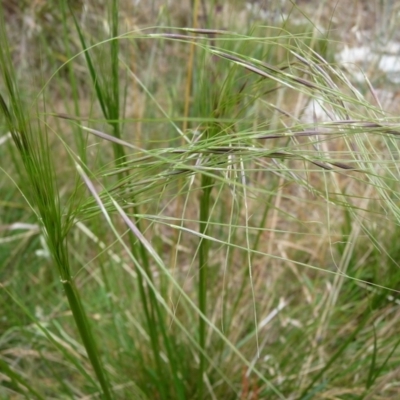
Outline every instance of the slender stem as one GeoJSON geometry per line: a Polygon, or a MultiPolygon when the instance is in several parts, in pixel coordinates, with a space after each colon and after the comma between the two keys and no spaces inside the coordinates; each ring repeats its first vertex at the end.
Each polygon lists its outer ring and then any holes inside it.
{"type": "MultiPolygon", "coordinates": [[[[151,290],[148,294],[140,269],[136,268],[136,272],[138,277],[138,282],[139,292],[144,311],[152,349],[156,365],[157,373],[157,380],[160,385],[159,392],[162,399],[166,399],[166,392],[165,383],[166,381],[163,372],[160,353],[160,346],[157,332],[158,330],[158,325],[154,310],[154,301],[151,297],[151,290]]],[[[144,268],[150,280],[152,280],[151,274],[149,273],[148,266],[148,258],[146,252],[139,248],[139,251],[144,268]]],[[[135,243],[135,239],[132,233],[129,231],[129,239],[131,251],[136,259],[138,256],[138,250],[135,243]]]]}
{"type": "MultiPolygon", "coordinates": [[[[173,348],[173,344],[168,336],[162,311],[161,312],[156,294],[149,287],[147,292],[139,269],[135,270],[138,274],[140,291],[146,315],[147,322],[157,366],[159,373],[159,377],[163,387],[163,391],[161,391],[162,398],[165,398],[166,389],[164,384],[168,381],[164,376],[162,369],[161,359],[159,346],[158,331],[159,330],[163,339],[171,368],[172,377],[176,392],[176,398],[182,400],[185,398],[183,384],[178,376],[179,368],[176,359],[176,353],[173,348]]],[[[130,243],[133,254],[140,253],[134,257],[140,256],[143,268],[149,280],[153,281],[150,265],[149,258],[146,250],[142,243],[137,244],[139,247],[138,252],[134,240],[134,236],[130,231],[130,243]]],[[[140,231],[140,220],[135,222],[140,231]]]]}
{"type": "Polygon", "coordinates": [[[104,399],[111,400],[113,397],[110,390],[108,381],[107,381],[102,364],[98,355],[98,350],[85,312],[74,284],[72,280],[63,281],[64,289],[75,321],[87,353],[103,391],[103,395],[104,399]]]}
{"type": "MultiPolygon", "coordinates": [[[[190,46],[190,51],[187,68],[186,84],[185,88],[184,107],[184,117],[182,129],[184,133],[187,129],[188,125],[188,121],[187,119],[189,115],[190,103],[192,88],[192,80],[194,63],[195,49],[195,44],[193,41],[190,46]]],[[[198,26],[198,20],[199,0],[194,0],[193,8],[192,21],[192,26],[195,30],[198,26]]]]}
{"type": "Polygon", "coordinates": [[[204,354],[205,354],[206,322],[202,315],[206,315],[207,311],[207,277],[209,250],[209,241],[203,237],[207,234],[208,223],[210,210],[210,196],[212,188],[212,178],[203,175],[202,180],[202,185],[203,191],[200,204],[199,230],[202,237],[200,240],[199,249],[199,287],[198,296],[199,308],[202,314],[199,317],[199,345],[200,349],[199,356],[200,363],[199,370],[199,379],[198,383],[199,387],[199,400],[201,400],[203,396],[203,384],[206,359],[204,354]]]}

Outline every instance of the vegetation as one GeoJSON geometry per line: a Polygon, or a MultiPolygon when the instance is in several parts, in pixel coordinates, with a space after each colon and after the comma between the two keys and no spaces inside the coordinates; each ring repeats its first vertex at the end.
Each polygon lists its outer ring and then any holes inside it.
{"type": "MultiPolygon", "coordinates": [[[[9,399],[332,399],[390,399],[399,398],[399,247],[396,239],[400,224],[398,164],[400,125],[380,104],[375,85],[388,85],[372,71],[359,84],[345,67],[335,64],[334,52],[340,45],[333,14],[312,15],[292,2],[281,9],[276,1],[271,8],[281,19],[266,26],[239,1],[222,4],[196,0],[174,11],[162,2],[138,3],[133,10],[129,2],[110,0],[103,5],[84,1],[29,3],[7,2],[0,10],[0,277],[0,398],[9,399]],[[24,21],[22,31],[15,32],[16,21],[24,21]]],[[[388,36],[393,14],[375,11],[380,18],[387,18],[388,36]]]]}

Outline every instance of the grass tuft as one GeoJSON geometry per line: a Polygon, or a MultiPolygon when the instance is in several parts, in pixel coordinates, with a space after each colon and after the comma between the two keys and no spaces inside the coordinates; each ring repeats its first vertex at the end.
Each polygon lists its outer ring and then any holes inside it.
{"type": "MultiPolygon", "coordinates": [[[[113,0],[106,4],[61,1],[59,8],[39,5],[19,9],[13,1],[2,10],[0,29],[0,178],[0,302],[5,310],[0,322],[0,398],[207,399],[345,399],[398,398],[399,391],[395,381],[399,356],[398,323],[399,250],[397,244],[399,217],[399,120],[384,108],[382,71],[367,70],[361,83],[353,68],[338,63],[342,38],[338,21],[347,27],[350,10],[339,13],[327,6],[271,4],[267,27],[263,7],[236,2],[220,5],[201,0],[173,9],[163,2],[138,2],[134,9],[126,2],[113,0]],[[12,21],[22,21],[31,16],[32,31],[21,33],[18,43],[12,31],[12,21]],[[28,43],[32,51],[21,64],[19,58],[28,43]]],[[[368,7],[368,13],[393,27],[392,13],[368,7]]]]}

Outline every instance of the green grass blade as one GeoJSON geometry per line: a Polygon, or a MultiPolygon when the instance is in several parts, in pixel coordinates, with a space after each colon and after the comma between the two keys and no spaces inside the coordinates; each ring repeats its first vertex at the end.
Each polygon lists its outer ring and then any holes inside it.
{"type": "MultiPolygon", "coordinates": [[[[6,362],[1,358],[0,359],[0,370],[4,375],[9,377],[11,381],[15,383],[15,386],[21,386],[25,388],[30,395],[29,399],[30,398],[35,398],[40,400],[44,400],[44,398],[18,373],[12,370],[6,362]]],[[[22,394],[27,397],[26,394],[20,393],[22,394]]]]}
{"type": "Polygon", "coordinates": [[[105,95],[98,79],[96,71],[93,64],[92,59],[88,50],[85,40],[84,35],[77,20],[73,11],[68,2],[70,8],[70,12],[73,18],[76,29],[77,30],[84,54],[92,82],[94,86],[100,106],[102,110],[104,116],[109,120],[109,114],[108,109],[106,103],[105,95]]]}

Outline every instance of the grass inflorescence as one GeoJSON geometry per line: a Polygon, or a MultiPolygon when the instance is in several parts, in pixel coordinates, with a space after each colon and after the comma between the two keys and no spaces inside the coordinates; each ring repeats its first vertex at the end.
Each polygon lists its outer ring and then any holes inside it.
{"type": "Polygon", "coordinates": [[[125,2],[111,1],[104,6],[62,1],[59,7],[19,9],[12,6],[2,9],[0,27],[0,192],[0,299],[5,308],[0,323],[0,398],[209,399],[346,399],[397,398],[397,362],[399,357],[397,279],[399,275],[397,237],[399,217],[398,164],[400,125],[380,104],[372,74],[361,88],[347,69],[335,64],[334,52],[340,39],[331,35],[334,17],[311,16],[294,4],[282,22],[265,26],[240,2],[219,6],[207,1],[194,1],[189,13],[183,7],[178,11],[141,4],[133,12],[125,2]],[[38,53],[19,64],[18,46],[9,27],[13,20],[28,12],[43,31],[25,38],[38,53]]]}

